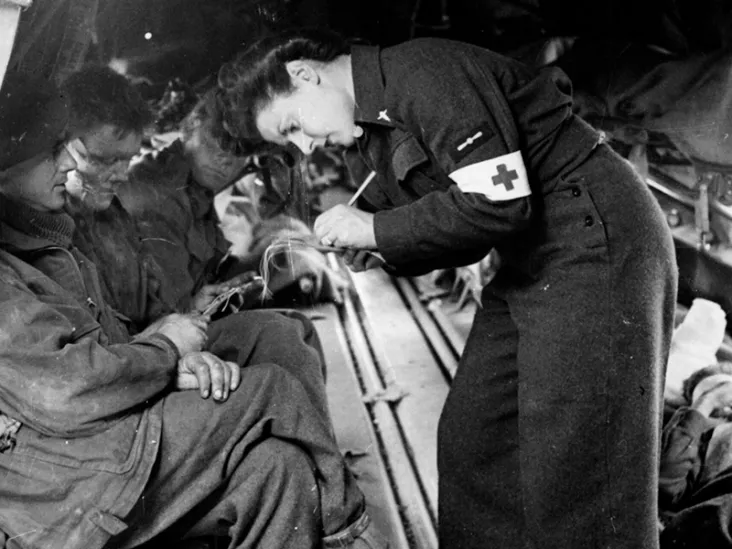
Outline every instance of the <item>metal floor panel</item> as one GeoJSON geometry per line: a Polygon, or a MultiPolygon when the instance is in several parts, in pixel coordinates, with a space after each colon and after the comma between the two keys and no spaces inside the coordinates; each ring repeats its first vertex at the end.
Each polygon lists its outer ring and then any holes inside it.
{"type": "Polygon", "coordinates": [[[374,428],[374,416],[363,401],[363,387],[354,364],[351,347],[341,321],[339,312],[333,304],[319,306],[309,311],[321,340],[327,364],[327,393],[335,432],[340,448],[366,497],[370,515],[392,542],[396,549],[409,549],[409,545],[400,512],[391,484],[382,451],[382,444],[374,428]]]}
{"type": "Polygon", "coordinates": [[[336,435],[340,448],[366,497],[371,516],[383,532],[388,535],[395,549],[436,549],[437,541],[434,517],[423,494],[418,474],[403,436],[402,428],[390,402],[377,397],[393,386],[384,380],[374,361],[374,351],[362,324],[362,319],[357,310],[357,300],[348,300],[342,306],[324,305],[308,310],[322,341],[328,369],[327,391],[336,435]]]}
{"type": "Polygon", "coordinates": [[[335,430],[341,448],[367,497],[374,520],[389,533],[396,549],[437,549],[437,493],[436,444],[438,419],[466,337],[466,322],[454,322],[438,298],[422,301],[418,285],[409,279],[394,279],[379,269],[362,273],[343,273],[352,278],[355,290],[341,305],[321,305],[308,310],[314,321],[325,350],[328,370],[328,392],[335,430]]]}

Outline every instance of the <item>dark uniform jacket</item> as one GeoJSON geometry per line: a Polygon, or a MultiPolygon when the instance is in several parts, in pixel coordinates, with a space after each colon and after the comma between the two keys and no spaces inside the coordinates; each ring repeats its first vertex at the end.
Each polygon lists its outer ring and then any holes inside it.
{"type": "Polygon", "coordinates": [[[3,198],[0,202],[0,358],[0,410],[22,424],[12,444],[0,454],[0,528],[10,537],[22,538],[22,546],[43,549],[93,549],[102,547],[110,536],[125,530],[124,518],[142,494],[156,458],[161,429],[162,406],[159,397],[172,382],[178,358],[176,347],[162,334],[131,339],[125,327],[105,303],[95,268],[71,243],[74,222],[65,214],[44,214],[3,198]]]}
{"type": "Polygon", "coordinates": [[[153,321],[174,311],[172,305],[166,303],[162,296],[165,277],[161,267],[147,251],[136,224],[116,197],[106,211],[93,211],[76,201],[70,203],[66,211],[74,218],[76,229],[72,243],[98,268],[104,300],[116,311],[134,333],[139,332],[153,321]]]}
{"type": "Polygon", "coordinates": [[[353,46],[352,61],[357,109],[355,121],[366,129],[365,136],[358,141],[359,159],[350,158],[360,174],[373,169],[378,175],[362,196],[363,209],[378,210],[374,219],[377,247],[389,264],[406,272],[423,273],[431,270],[476,262],[511,236],[527,231],[535,217],[536,201],[526,193],[517,192],[519,180],[512,163],[519,153],[531,193],[540,196],[554,190],[561,176],[581,164],[600,141],[600,134],[571,114],[571,85],[559,69],[545,69],[537,75],[518,63],[479,47],[437,39],[420,39],[392,48],[353,46]],[[455,184],[467,174],[469,182],[455,184]]]}
{"type": "Polygon", "coordinates": [[[191,169],[180,141],[176,141],[169,147],[153,155],[149,155],[132,168],[128,184],[120,192],[121,203],[134,220],[141,236],[145,253],[151,255],[164,272],[160,295],[169,307],[186,311],[190,306],[190,298],[202,285],[215,282],[222,274],[218,270],[221,261],[226,255],[230,245],[223,236],[214,207],[214,194],[192,181],[191,169]]]}
{"type": "Polygon", "coordinates": [[[656,201],[630,165],[601,143],[601,134],[572,114],[570,86],[561,70],[550,68],[535,73],[514,61],[475,46],[436,39],[420,39],[386,49],[353,47],[351,59],[358,123],[366,130],[357,142],[359,170],[377,174],[363,194],[360,206],[374,211],[375,246],[397,273],[412,274],[473,263],[495,248],[502,259],[500,271],[486,288],[438,426],[440,545],[474,549],[490,547],[657,547],[658,412],[676,295],[676,270],[670,233],[656,201]]]}
{"type": "MultiPolygon", "coordinates": [[[[304,223],[293,217],[287,207],[287,189],[269,190],[255,202],[257,223],[253,225],[251,246],[246,256],[233,258],[228,254],[231,244],[226,240],[214,207],[214,194],[195,181],[181,142],[177,141],[155,155],[149,155],[131,170],[129,181],[120,192],[120,201],[127,217],[131,217],[141,240],[143,261],[153,263],[144,268],[156,280],[148,281],[144,290],[127,290],[127,299],[133,299],[149,293],[145,307],[151,310],[160,310],[159,302],[172,309],[189,310],[192,296],[204,285],[220,282],[243,272],[258,270],[264,249],[275,240],[289,236],[312,239],[312,233],[304,223]],[[150,295],[158,287],[159,293],[150,295]]],[[[324,256],[319,252],[306,249],[280,256],[276,268],[271,269],[268,287],[271,292],[276,293],[290,286],[301,277],[310,276],[316,283],[310,297],[327,299],[333,292],[333,285],[338,282],[328,268],[324,256]]],[[[103,278],[114,271],[115,244],[103,233],[114,234],[110,225],[120,225],[112,214],[96,214],[83,231],[103,261],[99,263],[103,278]],[[92,222],[107,224],[106,228],[90,226],[92,222]]],[[[285,165],[273,162],[274,179],[269,186],[289,186],[291,171],[285,165]]],[[[127,315],[141,310],[142,304],[132,307],[125,305],[119,309],[127,315]]],[[[118,295],[122,295],[126,281],[112,282],[118,295]]],[[[130,249],[128,244],[119,243],[122,247],[130,249]]]]}

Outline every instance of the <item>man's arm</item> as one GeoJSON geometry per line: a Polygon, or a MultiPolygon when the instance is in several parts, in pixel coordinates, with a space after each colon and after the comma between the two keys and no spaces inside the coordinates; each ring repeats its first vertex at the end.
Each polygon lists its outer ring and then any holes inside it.
{"type": "Polygon", "coordinates": [[[0,303],[3,313],[0,317],[0,410],[43,433],[58,436],[78,436],[99,430],[109,418],[126,413],[157,396],[169,386],[174,378],[178,359],[177,347],[169,338],[158,333],[138,337],[129,344],[106,346],[100,343],[100,326],[87,315],[89,322],[71,322],[69,314],[64,314],[64,308],[78,308],[78,304],[58,296],[40,298],[19,280],[3,280],[0,286],[0,303]]]}
{"type": "Polygon", "coordinates": [[[701,470],[703,459],[700,450],[700,445],[702,437],[705,433],[714,428],[715,423],[694,408],[683,407],[676,411],[663,432],[659,482],[659,494],[661,509],[666,510],[671,510],[680,506],[687,495],[693,490],[701,470]]]}

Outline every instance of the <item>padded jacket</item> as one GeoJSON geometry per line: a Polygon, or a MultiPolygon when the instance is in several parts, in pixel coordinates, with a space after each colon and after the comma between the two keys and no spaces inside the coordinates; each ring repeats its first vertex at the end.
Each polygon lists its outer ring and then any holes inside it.
{"type": "Polygon", "coordinates": [[[0,528],[21,547],[44,549],[93,549],[103,547],[109,538],[127,528],[123,519],[141,496],[156,458],[162,418],[162,396],[169,391],[179,354],[170,339],[160,335],[131,339],[125,327],[104,301],[94,265],[71,245],[74,222],[65,214],[44,214],[4,199],[0,203],[0,364],[0,411],[21,423],[13,444],[0,454],[0,528]]]}

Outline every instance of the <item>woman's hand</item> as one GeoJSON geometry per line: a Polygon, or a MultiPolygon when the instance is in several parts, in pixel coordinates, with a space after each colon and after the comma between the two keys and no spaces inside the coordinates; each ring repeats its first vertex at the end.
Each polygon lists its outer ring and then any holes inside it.
{"type": "Polygon", "coordinates": [[[202,398],[208,398],[212,393],[215,400],[224,401],[228,398],[230,392],[238,388],[241,378],[240,367],[236,363],[222,360],[208,352],[192,352],[179,359],[176,380],[176,388],[180,390],[199,389],[202,398]]]}
{"type": "Polygon", "coordinates": [[[336,205],[319,216],[316,220],[314,226],[315,235],[323,245],[367,250],[376,248],[376,243],[373,220],[374,215],[346,205],[336,205]]]}

